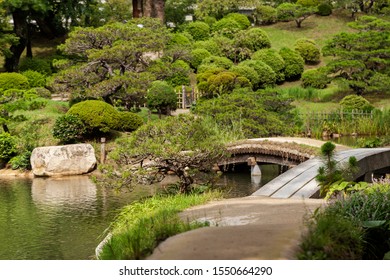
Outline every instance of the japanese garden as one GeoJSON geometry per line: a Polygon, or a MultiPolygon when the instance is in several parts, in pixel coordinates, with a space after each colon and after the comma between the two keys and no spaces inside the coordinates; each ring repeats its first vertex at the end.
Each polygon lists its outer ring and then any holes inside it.
{"type": "MultiPolygon", "coordinates": [[[[256,208],[252,208],[253,221],[224,225],[224,214],[215,210],[216,220],[190,216],[190,209],[212,209],[218,205],[233,203],[230,215],[241,217],[240,207],[253,197],[253,204],[270,203],[271,207],[256,206],[266,213],[289,206],[294,199],[307,200],[311,213],[299,208],[290,222],[297,228],[304,223],[305,230],[292,237],[299,241],[289,256],[266,255],[262,258],[376,260],[390,260],[390,0],[300,0],[296,1],[228,0],[96,0],[80,1],[24,0],[0,0],[0,165],[0,259],[126,259],[169,258],[177,255],[159,256],[155,249],[167,240],[180,234],[202,233],[207,227],[222,230],[239,225],[247,235],[245,225],[260,226],[256,208]],[[56,163],[47,163],[55,157],[56,163]]],[[[251,259],[261,258],[256,253],[235,257],[251,259]]],[[[234,254],[215,258],[235,258],[234,254]]]]}

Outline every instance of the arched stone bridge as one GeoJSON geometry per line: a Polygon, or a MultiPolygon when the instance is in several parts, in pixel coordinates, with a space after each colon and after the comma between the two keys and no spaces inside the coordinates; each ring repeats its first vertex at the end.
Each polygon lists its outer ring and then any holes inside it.
{"type": "MultiPolygon", "coordinates": [[[[284,166],[293,167],[318,155],[318,148],[325,143],[323,141],[305,138],[291,138],[278,137],[274,138],[269,138],[249,139],[229,144],[227,149],[231,156],[223,161],[219,162],[218,165],[221,166],[235,164],[247,163],[249,157],[254,157],[257,163],[265,163],[276,164],[284,166]]],[[[346,149],[348,148],[337,144],[337,150],[346,149]]]]}
{"type": "MultiPolygon", "coordinates": [[[[299,198],[306,197],[304,198],[316,197],[319,192],[319,187],[315,179],[318,169],[323,163],[321,159],[318,155],[318,149],[326,142],[318,140],[306,138],[287,138],[280,137],[272,138],[250,139],[230,144],[228,147],[231,157],[218,164],[220,167],[226,165],[243,163],[247,163],[250,157],[255,158],[256,163],[267,163],[278,164],[291,168],[262,187],[252,195],[256,196],[268,196],[278,198],[288,198],[292,197],[299,198]]],[[[359,170],[353,179],[363,179],[366,181],[370,181],[373,172],[390,173],[390,148],[352,149],[348,147],[340,145],[336,145],[336,160],[340,162],[347,162],[350,156],[354,156],[358,159],[359,170]]]]}
{"type": "MultiPolygon", "coordinates": [[[[262,187],[252,195],[257,196],[267,196],[277,198],[304,198],[317,197],[320,189],[315,179],[318,169],[323,163],[319,157],[315,157],[302,163],[295,167],[280,175],[262,187]]],[[[340,151],[336,153],[335,159],[339,162],[347,162],[350,156],[355,156],[358,161],[359,171],[354,176],[353,180],[360,179],[370,182],[373,172],[390,173],[390,148],[375,148],[373,149],[353,149],[340,151]]]]}

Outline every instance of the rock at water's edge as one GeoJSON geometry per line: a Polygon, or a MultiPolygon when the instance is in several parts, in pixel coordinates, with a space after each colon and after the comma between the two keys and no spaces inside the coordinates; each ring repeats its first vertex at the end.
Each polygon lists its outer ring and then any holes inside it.
{"type": "Polygon", "coordinates": [[[97,163],[94,148],[89,144],[74,144],[74,145],[39,147],[34,149],[31,156],[32,171],[35,176],[55,176],[78,175],[89,173],[95,169],[97,163]]]}

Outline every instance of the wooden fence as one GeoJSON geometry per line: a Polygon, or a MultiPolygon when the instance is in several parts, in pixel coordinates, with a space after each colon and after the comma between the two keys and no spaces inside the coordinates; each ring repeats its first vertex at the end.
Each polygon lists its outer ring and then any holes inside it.
{"type": "Polygon", "coordinates": [[[200,93],[195,89],[194,88],[190,88],[183,86],[181,91],[176,91],[177,97],[177,108],[180,109],[185,109],[190,108],[193,103],[200,97],[200,93]]]}
{"type": "Polygon", "coordinates": [[[351,121],[363,118],[370,119],[374,118],[373,117],[373,113],[360,110],[345,111],[341,110],[340,111],[326,112],[314,112],[304,113],[300,114],[301,118],[306,121],[306,123],[312,124],[321,123],[325,121],[330,122],[341,122],[345,120],[347,121],[351,121]]]}

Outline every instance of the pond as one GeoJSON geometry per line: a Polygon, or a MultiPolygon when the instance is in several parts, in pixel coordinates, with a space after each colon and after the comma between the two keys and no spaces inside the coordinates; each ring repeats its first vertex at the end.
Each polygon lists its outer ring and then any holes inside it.
{"type": "MultiPolygon", "coordinates": [[[[42,259],[69,260],[94,259],[95,249],[104,237],[104,232],[122,207],[140,198],[152,194],[154,189],[149,186],[140,187],[131,192],[117,192],[113,190],[95,186],[87,176],[78,176],[59,179],[40,178],[28,179],[0,179],[0,259],[16,260],[20,259],[37,260],[42,259]]],[[[218,185],[225,190],[229,190],[229,196],[234,197],[250,195],[262,185],[278,175],[278,166],[262,166],[263,175],[259,181],[251,181],[250,173],[248,168],[231,173],[225,173],[219,178],[218,185]]]]}

